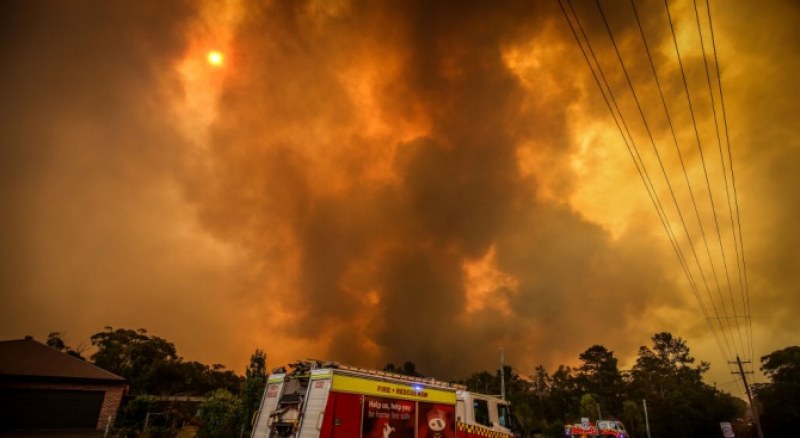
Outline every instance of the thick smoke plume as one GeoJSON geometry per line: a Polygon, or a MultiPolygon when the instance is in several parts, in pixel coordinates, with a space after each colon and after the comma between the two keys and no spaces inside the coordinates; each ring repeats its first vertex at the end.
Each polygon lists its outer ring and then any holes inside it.
{"type": "MultiPolygon", "coordinates": [[[[76,342],[105,326],[145,328],[175,342],[185,356],[241,368],[254,348],[266,349],[271,366],[310,356],[370,367],[410,360],[423,372],[447,379],[496,366],[498,349],[524,373],[539,364],[573,363],[581,351],[598,342],[615,351],[624,366],[653,332],[668,331],[689,339],[701,359],[724,363],[587,66],[556,2],[389,2],[341,1],[130,4],[89,2],[7,2],[0,6],[0,42],[4,55],[0,127],[3,261],[0,333],[7,338],[62,330],[76,342]],[[225,65],[216,71],[201,60],[211,48],[225,51],[225,65]]],[[[799,328],[787,310],[797,307],[794,213],[797,205],[798,136],[789,127],[797,115],[797,6],[779,3],[759,16],[745,3],[713,9],[729,114],[748,262],[757,355],[786,345],[799,328]],[[749,20],[771,23],[769,37],[756,32],[749,20]]],[[[679,109],[682,87],[663,10],[645,4],[640,10],[668,100],[679,109]]],[[[630,10],[603,3],[635,84],[646,84],[651,75],[630,10]]],[[[595,8],[574,2],[617,91],[626,86],[595,8]]],[[[639,86],[657,143],[672,147],[654,86],[639,86]]],[[[687,77],[693,88],[705,78],[698,48],[686,50],[687,77]]],[[[693,22],[691,3],[672,1],[679,33],[693,22]]],[[[691,141],[686,110],[675,109],[680,140],[691,141]]],[[[700,178],[699,157],[686,148],[691,177],[700,178]]],[[[665,166],[677,181],[680,162],[665,153],[665,166]]],[[[631,99],[620,97],[624,112],[635,111],[631,99]]],[[[708,118],[700,120],[704,135],[713,128],[708,118]]],[[[680,37],[691,47],[693,36],[684,30],[680,37]]],[[[645,135],[641,126],[632,126],[637,139],[645,135]]]]}

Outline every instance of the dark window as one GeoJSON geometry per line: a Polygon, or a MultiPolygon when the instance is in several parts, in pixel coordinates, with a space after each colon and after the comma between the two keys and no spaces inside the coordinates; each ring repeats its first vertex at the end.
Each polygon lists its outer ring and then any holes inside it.
{"type": "Polygon", "coordinates": [[[509,409],[507,405],[498,404],[497,409],[498,407],[498,419],[499,425],[505,428],[510,428],[510,414],[509,409]]]}
{"type": "Polygon", "coordinates": [[[487,426],[491,426],[491,421],[490,421],[488,405],[486,400],[475,399],[473,403],[474,416],[476,423],[487,426]]]}

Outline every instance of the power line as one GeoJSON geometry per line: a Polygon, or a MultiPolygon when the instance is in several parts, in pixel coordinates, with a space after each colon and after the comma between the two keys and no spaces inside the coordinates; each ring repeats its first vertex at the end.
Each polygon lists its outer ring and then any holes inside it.
{"type": "MultiPolygon", "coordinates": [[[[718,233],[720,237],[719,224],[708,172],[694,109],[694,105],[689,90],[685,70],[677,41],[677,38],[669,5],[669,0],[664,1],[673,42],[681,74],[683,86],[687,100],[697,143],[700,158],[706,183],[707,191],[714,219],[718,233]]],[[[717,289],[720,301],[723,306],[726,321],[728,324],[728,329],[730,332],[730,320],[724,307],[724,299],[722,296],[722,290],[710,250],[701,221],[700,224],[706,247],[707,252],[714,277],[717,284],[717,289]]]]}
{"type": "MultiPolygon", "coordinates": [[[[712,87],[710,70],[708,64],[700,18],[696,0],[693,3],[701,50],[710,99],[713,118],[715,128],[723,178],[726,193],[729,212],[733,211],[732,210],[728,188],[728,184],[727,173],[725,165],[720,132],[716,108],[716,104],[712,87]]],[[[721,255],[725,272],[735,324],[739,340],[740,345],[743,351],[745,347],[742,337],[741,328],[739,322],[739,316],[736,311],[736,307],[724,246],[719,223],[715,214],[715,221],[721,255]]]]}
{"type": "Polygon", "coordinates": [[[724,129],[731,175],[731,183],[733,190],[733,197],[735,205],[737,227],[733,227],[733,214],[731,213],[732,226],[734,237],[734,241],[736,244],[736,229],[738,228],[739,242],[735,247],[737,250],[737,265],[741,257],[740,279],[741,283],[743,277],[743,287],[741,288],[742,298],[745,309],[745,315],[748,325],[750,347],[751,369],[754,351],[753,346],[752,323],[752,319],[749,294],[749,287],[747,279],[747,272],[744,253],[744,247],[741,226],[740,213],[733,162],[725,102],[718,58],[710,5],[709,0],[706,0],[709,27],[714,55],[714,63],[718,80],[718,84],[724,129]]]}
{"type": "MultiPolygon", "coordinates": [[[[611,88],[607,81],[589,40],[571,3],[568,3],[577,24],[585,40],[589,50],[597,66],[600,78],[594,68],[568,15],[560,0],[559,5],[588,66],[608,108],[647,191],[678,258],[698,302],[702,312],[720,350],[725,357],[725,351],[713,326],[707,310],[703,303],[696,284],[692,276],[674,233],[671,228],[664,209],[656,192],[634,140],[628,128],[623,115],[617,103],[611,88]],[[611,101],[618,112],[620,121],[612,108],[611,101]],[[629,136],[627,137],[623,132],[622,125],[629,136]],[[611,102],[606,94],[607,87],[611,102]],[[600,77],[606,87],[602,86],[600,77]],[[632,143],[627,142],[629,137],[632,143]]],[[[715,308],[716,318],[719,324],[718,314],[715,308]]]]}
{"type": "Polygon", "coordinates": [[[571,2],[566,0],[572,14],[572,19],[561,0],[559,6],[580,49],[637,170],[687,278],[717,345],[726,359],[734,357],[733,351],[746,351],[749,346],[750,358],[753,352],[752,322],[741,226],[741,221],[731,148],[730,137],[710,7],[706,1],[709,27],[723,124],[732,180],[728,181],[720,124],[714,92],[699,10],[695,0],[694,7],[715,129],[736,257],[742,313],[738,312],[718,213],[714,197],[709,170],[705,158],[697,115],[687,80],[686,72],[677,40],[674,21],[670,9],[669,1],[665,0],[666,11],[675,50],[704,175],[725,275],[732,316],[723,297],[722,286],[699,210],[672,118],[653,58],[634,0],[631,4],[656,84],[695,213],[716,287],[718,300],[713,296],[675,192],[640,99],[625,63],[600,1],[596,0],[597,7],[633,98],[684,230],[714,314],[713,319],[709,313],[679,242],[673,230],[668,217],[628,123],[592,45],[571,2]],[[742,334],[742,321],[746,323],[744,340],[742,334]],[[722,342],[714,322],[721,332],[722,342]],[[733,189],[733,203],[731,199],[731,185],[733,189]],[[579,37],[576,25],[584,39],[579,37]]]}
{"type": "MultiPolygon", "coordinates": [[[[707,283],[686,223],[662,159],[657,147],[649,124],[643,110],[642,106],[620,52],[601,4],[599,0],[596,0],[597,7],[603,21],[605,28],[614,48],[615,53],[619,62],[639,112],[641,119],[646,131],[668,188],[680,220],[688,237],[688,241],[692,250],[706,288],[710,296],[710,290],[707,283]]],[[[714,276],[717,281],[718,289],[719,284],[711,257],[707,239],[704,232],[702,234],[706,247],[714,276]]],[[[721,303],[722,311],[726,318],[726,323],[730,331],[730,323],[727,319],[727,312],[722,301],[721,303]]],[[[712,298],[711,301],[716,317],[719,318],[719,313],[712,298]]],[[[723,335],[723,338],[729,351],[732,350],[727,337],[723,335]]],[[[722,326],[722,321],[718,319],[719,324],[724,333],[722,326]]],[[[702,231],[702,221],[701,226],[702,231]]]]}
{"type": "MultiPolygon", "coordinates": [[[[641,36],[650,67],[658,90],[660,99],[668,124],[677,156],[678,156],[687,189],[693,204],[696,217],[699,223],[701,221],[695,198],[683,155],[679,146],[679,142],[675,131],[674,126],[659,77],[653,59],[652,55],[634,0],[630,0],[631,5],[640,35],[641,36]]],[[[699,265],[699,260],[696,253],[694,255],[702,275],[702,269],[699,265]]],[[[702,308],[702,300],[697,296],[699,302],[702,308]]],[[[691,245],[691,236],[689,240],[691,245]]],[[[710,298],[713,305],[713,299],[710,298]]],[[[716,313],[717,317],[720,314],[716,313]]],[[[688,229],[686,231],[688,236],[688,229]]]]}

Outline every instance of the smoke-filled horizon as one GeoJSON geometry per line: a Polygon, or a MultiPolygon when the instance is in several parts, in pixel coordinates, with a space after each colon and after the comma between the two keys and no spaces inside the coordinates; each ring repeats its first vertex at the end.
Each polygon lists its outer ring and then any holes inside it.
{"type": "Polygon", "coordinates": [[[711,4],[733,161],[720,160],[703,61],[692,1],[669,2],[698,126],[695,134],[664,5],[636,5],[672,119],[667,121],[629,2],[600,2],[650,125],[644,127],[596,5],[575,1],[575,10],[614,90],[682,251],[701,267],[687,278],[558,2],[403,2],[321,1],[230,2],[7,2],[0,6],[0,43],[4,52],[0,128],[3,263],[0,272],[0,338],[61,332],[75,345],[106,326],[144,328],[175,343],[184,357],[241,369],[255,348],[266,350],[270,367],[311,356],[367,367],[412,360],[422,372],[446,379],[497,366],[499,348],[520,372],[576,362],[578,354],[595,343],[607,346],[627,368],[655,332],[667,331],[687,339],[695,357],[712,363],[712,380],[730,381],[722,349],[747,351],[752,328],[753,359],[797,342],[798,275],[796,218],[800,147],[794,124],[798,116],[798,6],[791,2],[711,4]],[[734,166],[750,296],[741,291],[721,165],[734,166]],[[664,159],[657,163],[646,128],[664,159]],[[748,314],[753,325],[730,326],[748,314]],[[674,186],[674,202],[660,167],[674,186]],[[695,211],[685,178],[697,196],[695,211]],[[718,209],[718,235],[711,208],[718,209]]]}

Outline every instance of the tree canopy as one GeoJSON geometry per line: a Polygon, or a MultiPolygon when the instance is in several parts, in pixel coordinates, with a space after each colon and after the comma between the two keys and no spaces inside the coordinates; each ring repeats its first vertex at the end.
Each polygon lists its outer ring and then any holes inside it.
{"type": "Polygon", "coordinates": [[[796,434],[797,426],[800,422],[800,346],[791,346],[780,350],[777,350],[761,358],[761,369],[770,380],[769,384],[755,385],[756,398],[761,406],[761,421],[765,436],[790,436],[796,434]]]}
{"type": "Polygon", "coordinates": [[[383,371],[388,372],[394,373],[401,374],[414,377],[421,377],[421,374],[417,373],[416,366],[413,362],[407,361],[400,365],[396,365],[393,363],[389,363],[384,366],[383,371]]]}
{"type": "Polygon", "coordinates": [[[46,341],[46,345],[52,348],[65,353],[82,360],[86,359],[82,356],[83,346],[79,346],[78,348],[74,349],[65,343],[64,336],[61,332],[52,332],[49,333],[46,341]]]}
{"type": "Polygon", "coordinates": [[[605,406],[610,411],[619,412],[622,405],[622,395],[624,387],[622,376],[617,366],[618,360],[613,356],[613,352],[600,345],[594,345],[578,356],[583,363],[577,370],[576,383],[581,392],[593,395],[599,403],[605,406]]]}
{"type": "Polygon", "coordinates": [[[107,326],[104,331],[95,334],[90,338],[97,351],[91,355],[91,360],[98,366],[122,376],[129,382],[131,394],[172,395],[204,395],[216,389],[226,389],[237,394],[243,379],[219,364],[209,366],[195,361],[185,361],[178,355],[175,345],[165,339],[155,336],[150,336],[145,329],[115,329],[107,326]]]}
{"type": "Polygon", "coordinates": [[[777,350],[761,358],[761,369],[764,373],[773,383],[792,382],[800,382],[800,346],[791,346],[780,350],[777,350]]]}

